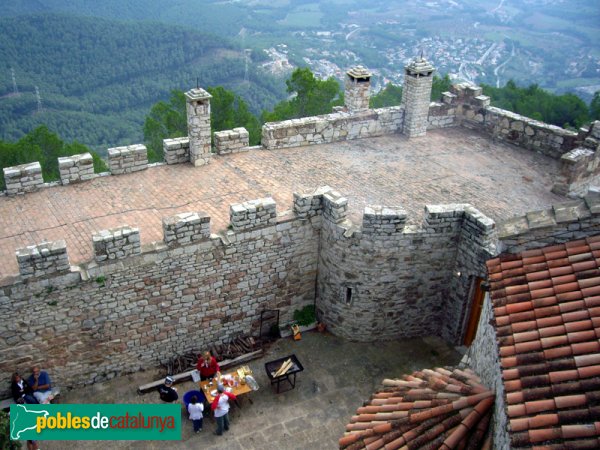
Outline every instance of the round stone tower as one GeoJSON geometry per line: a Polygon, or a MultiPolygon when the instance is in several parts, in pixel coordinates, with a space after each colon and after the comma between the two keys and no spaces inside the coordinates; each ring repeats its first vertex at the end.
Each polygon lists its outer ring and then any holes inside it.
{"type": "Polygon", "coordinates": [[[189,141],[189,148],[190,162],[196,166],[204,165],[210,163],[211,153],[211,134],[210,101],[212,97],[208,92],[200,88],[195,88],[185,93],[186,100],[187,118],[189,141]]]}
{"type": "Polygon", "coordinates": [[[346,74],[345,85],[345,106],[350,111],[370,108],[369,107],[370,91],[370,82],[372,74],[367,69],[362,66],[356,66],[348,71],[346,74]]]}
{"type": "Polygon", "coordinates": [[[405,74],[402,98],[402,104],[405,108],[403,133],[410,138],[415,137],[424,136],[426,133],[433,77],[435,69],[430,63],[421,56],[421,57],[409,63],[405,68],[405,74]]]}

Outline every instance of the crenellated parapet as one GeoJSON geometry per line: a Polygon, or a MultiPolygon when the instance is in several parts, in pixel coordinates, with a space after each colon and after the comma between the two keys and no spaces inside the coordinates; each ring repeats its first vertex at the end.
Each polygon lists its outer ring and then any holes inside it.
{"type": "Polygon", "coordinates": [[[270,197],[266,198],[230,205],[230,225],[234,231],[242,231],[264,226],[275,224],[277,220],[276,205],[275,201],[270,197]]]}
{"type": "Polygon", "coordinates": [[[20,274],[23,279],[45,277],[70,271],[70,266],[65,240],[51,242],[43,242],[37,245],[33,245],[18,249],[16,255],[20,274]]]}
{"type": "Polygon", "coordinates": [[[7,194],[10,195],[21,194],[34,191],[41,187],[44,183],[41,166],[39,162],[34,162],[26,164],[4,168],[3,171],[7,194]]]}
{"type": "Polygon", "coordinates": [[[169,246],[178,245],[185,245],[210,238],[210,217],[204,213],[194,212],[186,212],[163,218],[163,242],[169,246]]]}
{"type": "Polygon", "coordinates": [[[90,153],[84,153],[82,154],[74,155],[66,157],[59,157],[58,161],[61,183],[64,185],[77,182],[84,181],[94,178],[94,171],[93,158],[90,153]]]}
{"type": "Polygon", "coordinates": [[[148,168],[148,158],[146,145],[136,144],[128,146],[118,147],[108,149],[108,164],[110,172],[114,175],[129,173],[144,170],[148,168]]]}
{"type": "Polygon", "coordinates": [[[134,255],[141,253],[141,246],[139,229],[125,225],[120,227],[100,231],[92,236],[95,259],[98,263],[108,260],[122,259],[134,255]]]}

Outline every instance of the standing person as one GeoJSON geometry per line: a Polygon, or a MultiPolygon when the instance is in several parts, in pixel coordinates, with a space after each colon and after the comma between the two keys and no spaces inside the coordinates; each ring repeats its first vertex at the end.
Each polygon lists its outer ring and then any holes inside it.
{"type": "Polygon", "coordinates": [[[193,424],[194,432],[198,433],[202,431],[203,417],[204,405],[200,402],[198,402],[198,397],[193,395],[188,406],[189,417],[193,424]]]}
{"type": "Polygon", "coordinates": [[[220,368],[217,362],[215,357],[211,356],[210,351],[205,351],[199,359],[196,367],[200,373],[202,382],[207,379],[213,378],[220,375],[220,368]]]}
{"type": "Polygon", "coordinates": [[[164,384],[160,385],[158,389],[159,395],[161,400],[165,402],[171,403],[178,400],[178,396],[177,389],[173,387],[174,380],[170,375],[165,378],[164,384]]]}
{"type": "Polygon", "coordinates": [[[215,434],[220,436],[225,431],[229,431],[229,419],[228,414],[230,407],[229,400],[235,401],[237,398],[233,393],[226,392],[222,384],[218,384],[217,387],[218,394],[214,399],[211,405],[217,424],[217,429],[215,434]]]}
{"type": "Polygon", "coordinates": [[[27,381],[31,387],[33,391],[33,395],[39,403],[45,404],[49,403],[53,398],[50,378],[46,371],[41,371],[40,366],[32,366],[32,374],[27,381]]]}
{"type": "Polygon", "coordinates": [[[39,403],[37,399],[33,396],[34,392],[33,390],[26,380],[23,379],[19,374],[15,372],[11,379],[11,390],[14,401],[19,404],[35,404],[39,403]]]}

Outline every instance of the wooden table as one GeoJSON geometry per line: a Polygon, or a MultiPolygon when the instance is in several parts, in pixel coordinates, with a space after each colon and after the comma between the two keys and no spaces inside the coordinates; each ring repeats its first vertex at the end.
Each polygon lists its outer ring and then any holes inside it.
{"type": "MultiPolygon", "coordinates": [[[[211,391],[217,390],[217,384],[216,380],[213,380],[212,388],[209,384],[209,380],[205,380],[198,383],[200,388],[204,393],[208,402],[212,403],[215,398],[211,395],[211,391]],[[208,389],[205,388],[208,387],[208,389]]],[[[237,387],[231,387],[232,391],[231,391],[234,395],[238,396],[246,394],[253,390],[247,384],[243,384],[239,383],[237,387]]],[[[238,375],[236,371],[225,374],[221,374],[224,376],[229,375],[233,376],[238,375]]]]}

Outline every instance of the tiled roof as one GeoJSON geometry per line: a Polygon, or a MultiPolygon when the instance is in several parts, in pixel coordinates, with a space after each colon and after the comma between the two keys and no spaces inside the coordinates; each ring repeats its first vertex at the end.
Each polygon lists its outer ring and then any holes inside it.
{"type": "Polygon", "coordinates": [[[503,255],[487,262],[493,304],[510,428],[510,434],[513,447],[554,449],[573,448],[600,448],[600,236],[585,239],[528,251],[515,255],[503,255]]]}
{"type": "Polygon", "coordinates": [[[492,413],[494,394],[480,383],[480,379],[470,370],[448,369],[438,368],[434,370],[422,370],[395,380],[384,380],[382,389],[374,394],[357,412],[346,427],[346,433],[339,441],[340,448],[350,450],[365,449],[443,449],[447,450],[456,448],[487,449],[492,447],[487,432],[492,413]]]}

